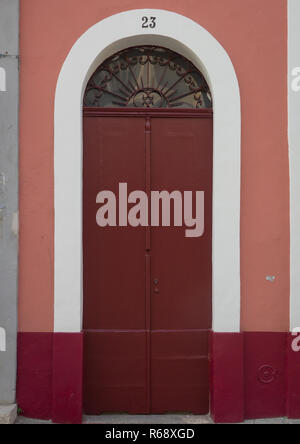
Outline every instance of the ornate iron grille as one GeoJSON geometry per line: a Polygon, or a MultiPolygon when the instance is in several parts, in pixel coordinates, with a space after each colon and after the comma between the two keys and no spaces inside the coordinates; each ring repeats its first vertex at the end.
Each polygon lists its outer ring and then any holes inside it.
{"type": "Polygon", "coordinates": [[[114,107],[167,108],[212,108],[212,99],[208,85],[203,75],[195,67],[192,63],[182,56],[167,49],[159,47],[142,46],[124,50],[111,57],[98,67],[87,85],[84,98],[84,106],[91,107],[114,107]]]}

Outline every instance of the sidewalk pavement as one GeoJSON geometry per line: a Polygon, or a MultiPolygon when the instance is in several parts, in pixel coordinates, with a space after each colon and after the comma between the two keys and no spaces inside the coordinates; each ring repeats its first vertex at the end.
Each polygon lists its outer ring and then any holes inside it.
{"type": "MultiPolygon", "coordinates": [[[[150,424],[154,425],[159,424],[175,424],[179,425],[206,424],[213,424],[212,419],[208,416],[199,416],[183,414],[152,415],[132,415],[118,414],[112,415],[106,414],[108,415],[92,416],[85,416],[83,419],[83,424],[104,424],[108,425],[133,424],[150,424]]],[[[290,420],[286,418],[277,418],[275,419],[246,420],[243,424],[300,424],[300,420],[290,420]]],[[[52,424],[52,421],[43,421],[24,418],[19,416],[17,419],[16,424],[52,424]]]]}

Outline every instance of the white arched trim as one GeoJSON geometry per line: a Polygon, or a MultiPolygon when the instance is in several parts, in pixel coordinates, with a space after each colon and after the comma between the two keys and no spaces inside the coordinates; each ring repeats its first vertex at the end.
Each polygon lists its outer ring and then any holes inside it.
{"type": "Polygon", "coordinates": [[[90,77],[99,64],[114,53],[131,46],[149,44],[164,46],[182,54],[193,62],[204,74],[212,91],[214,104],[213,228],[213,329],[217,332],[240,332],[240,180],[241,124],[240,98],[238,82],[232,62],[224,49],[212,35],[197,23],[183,16],[168,11],[143,9],[129,11],[112,16],[98,23],[85,32],[74,45],[67,57],[60,73],[57,85],[55,101],[55,332],[80,332],[82,327],[82,147],[82,104],[85,87],[90,77]],[[156,29],[142,29],[142,20],[143,16],[156,17],[156,29]]]}

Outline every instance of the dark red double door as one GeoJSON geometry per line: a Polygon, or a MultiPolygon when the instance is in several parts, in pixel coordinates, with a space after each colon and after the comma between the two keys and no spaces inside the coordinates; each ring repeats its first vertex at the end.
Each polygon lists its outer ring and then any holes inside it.
{"type": "Polygon", "coordinates": [[[90,112],[84,118],[84,320],[85,345],[84,384],[84,409],[87,414],[99,414],[103,412],[154,413],[176,412],[209,413],[209,379],[208,346],[211,323],[211,283],[212,119],[208,113],[196,114],[189,117],[150,115],[112,117],[90,112]],[[186,227],[112,227],[100,228],[96,223],[96,213],[99,208],[95,198],[100,191],[111,190],[118,197],[119,183],[128,183],[128,193],[135,191],[205,191],[205,232],[201,238],[185,238],[186,227]]]}

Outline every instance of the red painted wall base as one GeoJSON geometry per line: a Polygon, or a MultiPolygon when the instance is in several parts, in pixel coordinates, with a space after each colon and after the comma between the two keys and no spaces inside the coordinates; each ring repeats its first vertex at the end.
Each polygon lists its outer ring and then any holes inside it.
{"type": "Polygon", "coordinates": [[[31,418],[51,420],[56,423],[65,424],[80,424],[82,420],[82,392],[83,370],[83,333],[74,334],[30,333],[18,333],[18,365],[17,388],[17,401],[23,415],[31,418]]]}
{"type": "Polygon", "coordinates": [[[286,368],[286,355],[287,333],[251,333],[244,334],[244,347],[245,353],[244,357],[245,369],[245,416],[247,419],[284,417],[286,414],[286,381],[287,377],[286,368]]]}
{"type": "MultiPolygon", "coordinates": [[[[300,339],[287,333],[270,333],[211,333],[211,413],[215,422],[220,423],[241,422],[245,419],[253,419],[284,416],[295,419],[300,418],[300,339]],[[299,351],[293,351],[292,344],[299,347],[299,351]]],[[[52,419],[55,423],[81,424],[82,416],[83,344],[83,334],[39,333],[19,333],[18,344],[18,366],[17,399],[24,416],[39,419],[52,419]]]]}
{"type": "Polygon", "coordinates": [[[211,342],[211,414],[215,423],[230,423],[243,422],[244,418],[244,370],[243,359],[244,355],[243,346],[243,335],[230,333],[212,333],[211,342]]]}
{"type": "Polygon", "coordinates": [[[64,334],[56,333],[53,338],[53,370],[52,393],[52,418],[53,422],[57,423],[80,424],[82,420],[83,390],[83,334],[64,334]]]}
{"type": "Polygon", "coordinates": [[[47,420],[51,419],[52,415],[52,364],[53,342],[53,333],[19,333],[18,338],[18,363],[17,386],[17,401],[20,409],[25,417],[47,420]]]}

